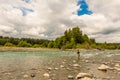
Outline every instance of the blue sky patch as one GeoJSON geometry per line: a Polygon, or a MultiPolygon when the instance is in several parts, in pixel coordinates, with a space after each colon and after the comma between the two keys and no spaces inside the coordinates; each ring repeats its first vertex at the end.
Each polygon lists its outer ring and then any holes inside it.
{"type": "Polygon", "coordinates": [[[81,7],[80,8],[77,12],[77,15],[80,16],[85,14],[90,15],[92,14],[92,11],[90,11],[88,5],[85,0],[78,0],[78,1],[77,5],[81,7]]]}
{"type": "Polygon", "coordinates": [[[31,2],[29,1],[31,0],[22,0],[25,1],[27,3],[31,2]]]}
{"type": "Polygon", "coordinates": [[[19,9],[22,11],[22,16],[26,16],[28,13],[29,12],[34,12],[34,10],[22,7],[22,8],[19,9]]]}

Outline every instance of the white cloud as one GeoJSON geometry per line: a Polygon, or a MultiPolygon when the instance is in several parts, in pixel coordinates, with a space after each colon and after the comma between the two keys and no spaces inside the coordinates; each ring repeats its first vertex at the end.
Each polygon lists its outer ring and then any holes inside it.
{"type": "Polygon", "coordinates": [[[0,25],[1,29],[0,27],[0,34],[3,35],[7,35],[5,36],[9,35],[13,35],[18,33],[17,32],[14,28],[10,26],[0,25]]]}
{"type": "Polygon", "coordinates": [[[89,6],[89,10],[93,11],[93,13],[92,15],[88,15],[78,16],[75,14],[79,7],[80,6],[76,6],[77,2],[77,0],[31,0],[31,2],[29,3],[25,3],[25,1],[19,0],[0,0],[0,35],[6,36],[21,37],[31,37],[42,38],[53,39],[57,37],[58,36],[62,35],[65,30],[72,27],[76,26],[80,26],[81,30],[83,30],[83,32],[88,34],[91,37],[95,38],[97,41],[102,42],[106,41],[109,42],[120,42],[119,37],[120,37],[119,33],[120,27],[120,11],[119,9],[120,5],[120,1],[118,0],[111,0],[113,1],[105,0],[86,0],[89,6]],[[34,10],[34,12],[28,13],[27,16],[22,16],[22,12],[19,8],[22,7],[23,7],[34,10]],[[10,35],[6,33],[11,33],[10,35]],[[118,38],[119,39],[114,39],[114,38],[118,38]],[[18,7],[17,8],[13,8],[16,7],[18,7]]]}

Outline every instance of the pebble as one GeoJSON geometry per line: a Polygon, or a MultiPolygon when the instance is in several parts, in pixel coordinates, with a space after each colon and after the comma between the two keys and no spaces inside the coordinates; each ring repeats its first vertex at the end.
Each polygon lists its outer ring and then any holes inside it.
{"type": "Polygon", "coordinates": [[[115,64],[115,67],[120,67],[120,64],[116,63],[118,64],[115,64]]]}
{"type": "Polygon", "coordinates": [[[44,77],[49,78],[51,76],[47,73],[43,74],[44,77]]]}
{"type": "Polygon", "coordinates": [[[90,60],[85,60],[86,63],[90,62],[88,61],[90,60]]]}
{"type": "Polygon", "coordinates": [[[50,71],[53,69],[50,67],[46,68],[50,71]]]}
{"type": "Polygon", "coordinates": [[[62,68],[64,68],[64,66],[62,65],[59,66],[62,68]]]}
{"type": "Polygon", "coordinates": [[[71,75],[68,75],[68,79],[73,79],[75,78],[71,75]]]}
{"type": "Polygon", "coordinates": [[[25,78],[27,78],[30,77],[26,74],[22,76],[25,78]]]}
{"type": "Polygon", "coordinates": [[[79,67],[79,64],[73,64],[73,67],[79,67]]]}
{"type": "Polygon", "coordinates": [[[31,74],[31,76],[32,78],[36,76],[35,74],[31,74]]]}
{"type": "Polygon", "coordinates": [[[11,73],[3,73],[6,75],[11,75],[11,73]]]}
{"type": "Polygon", "coordinates": [[[65,62],[62,62],[62,64],[65,64],[65,62]]]}
{"type": "Polygon", "coordinates": [[[73,60],[73,63],[76,63],[76,60],[73,60]]]}
{"type": "Polygon", "coordinates": [[[58,68],[55,68],[55,70],[58,70],[58,68]]]}
{"type": "Polygon", "coordinates": [[[66,70],[72,70],[70,68],[66,68],[66,70]]]}
{"type": "Polygon", "coordinates": [[[117,65],[116,63],[114,69],[118,71],[120,71],[120,64],[117,63],[117,65]]]}

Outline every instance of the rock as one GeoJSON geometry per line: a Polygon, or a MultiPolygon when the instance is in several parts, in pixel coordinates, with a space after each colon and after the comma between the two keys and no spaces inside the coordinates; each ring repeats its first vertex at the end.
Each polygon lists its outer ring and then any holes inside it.
{"type": "Polygon", "coordinates": [[[47,73],[43,74],[44,77],[49,78],[51,76],[47,73]]]}
{"type": "Polygon", "coordinates": [[[87,77],[83,77],[85,78],[81,78],[80,80],[97,80],[92,78],[87,77]]]}
{"type": "Polygon", "coordinates": [[[55,68],[55,70],[58,70],[58,68],[55,68]]]}
{"type": "Polygon", "coordinates": [[[22,76],[25,78],[28,78],[30,76],[26,74],[22,76]]]}
{"type": "Polygon", "coordinates": [[[79,67],[79,64],[73,64],[73,67],[79,67]]]}
{"type": "Polygon", "coordinates": [[[48,67],[47,70],[51,71],[53,69],[50,67],[48,67]]]}
{"type": "Polygon", "coordinates": [[[99,67],[98,66],[98,70],[104,71],[108,71],[107,70],[109,67],[107,65],[103,64],[99,67]]]}
{"type": "Polygon", "coordinates": [[[73,63],[76,63],[76,60],[73,60],[73,63]]]}
{"type": "Polygon", "coordinates": [[[94,76],[92,74],[86,73],[79,73],[76,77],[76,79],[80,79],[85,77],[92,78],[94,76]]]}
{"type": "Polygon", "coordinates": [[[62,62],[62,64],[65,64],[65,62],[62,62]]]}
{"type": "Polygon", "coordinates": [[[116,63],[118,64],[115,64],[115,67],[120,67],[120,64],[116,63]]]}
{"type": "Polygon", "coordinates": [[[73,79],[75,78],[71,75],[68,75],[68,79],[73,79]]]}
{"type": "Polygon", "coordinates": [[[59,66],[62,68],[64,68],[64,66],[62,65],[59,66]]]}
{"type": "Polygon", "coordinates": [[[120,67],[114,67],[115,70],[120,71],[120,67]]]}
{"type": "Polygon", "coordinates": [[[8,73],[3,73],[6,75],[11,75],[11,73],[7,72],[8,73]]]}
{"type": "Polygon", "coordinates": [[[90,62],[88,61],[90,60],[85,60],[86,63],[90,62]]]}
{"type": "Polygon", "coordinates": [[[120,71],[120,64],[117,63],[117,65],[116,63],[114,69],[118,71],[120,71]]]}
{"type": "Polygon", "coordinates": [[[70,68],[66,68],[66,70],[72,70],[70,68]]]}
{"type": "Polygon", "coordinates": [[[31,76],[32,78],[36,76],[35,74],[31,74],[31,76]]]}

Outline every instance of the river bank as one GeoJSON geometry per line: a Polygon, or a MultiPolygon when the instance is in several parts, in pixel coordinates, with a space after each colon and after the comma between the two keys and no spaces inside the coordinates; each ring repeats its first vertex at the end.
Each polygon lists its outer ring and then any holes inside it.
{"type": "Polygon", "coordinates": [[[21,47],[0,47],[0,52],[7,52],[11,51],[16,52],[33,52],[46,51],[58,51],[60,49],[56,49],[46,48],[33,48],[21,47]]]}

